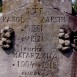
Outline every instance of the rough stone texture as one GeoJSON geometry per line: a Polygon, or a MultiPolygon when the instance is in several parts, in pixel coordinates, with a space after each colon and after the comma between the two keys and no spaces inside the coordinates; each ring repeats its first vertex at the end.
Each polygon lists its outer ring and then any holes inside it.
{"type": "MultiPolygon", "coordinates": [[[[37,0],[42,2],[40,3],[44,3],[43,4],[49,7],[53,6],[54,8],[58,9],[62,12],[72,13],[72,9],[71,6],[72,8],[71,1],[72,0],[37,0]]],[[[34,1],[35,0],[3,0],[3,14],[13,10],[17,10],[15,9],[25,6],[34,1]]]]}
{"type": "Polygon", "coordinates": [[[72,60],[74,59],[73,56],[74,52],[71,52],[74,50],[71,50],[65,53],[61,53],[57,48],[58,44],[59,44],[59,40],[58,36],[60,27],[64,27],[67,31],[67,33],[70,33],[70,29],[73,32],[77,31],[77,19],[74,17],[66,13],[62,13],[60,10],[56,9],[52,6],[50,7],[52,0],[51,2],[48,0],[47,4],[47,7],[45,3],[43,4],[43,0],[42,1],[42,2],[38,2],[37,0],[33,0],[35,1],[29,3],[28,5],[9,12],[8,13],[3,15],[0,19],[0,30],[4,28],[5,26],[9,26],[13,28],[15,32],[14,47],[10,50],[3,50],[0,46],[0,76],[3,77],[76,77],[76,72],[75,74],[73,73],[77,71],[74,69],[76,68],[72,68],[72,60]],[[32,8],[35,8],[35,5],[37,9],[36,10],[32,8]],[[50,5],[48,5],[49,4],[50,2],[50,5]]]}

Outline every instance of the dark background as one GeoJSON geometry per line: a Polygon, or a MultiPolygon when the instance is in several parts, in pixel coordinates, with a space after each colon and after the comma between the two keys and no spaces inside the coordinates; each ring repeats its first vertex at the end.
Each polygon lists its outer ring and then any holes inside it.
{"type": "Polygon", "coordinates": [[[0,12],[2,12],[2,0],[0,0],[0,12]]]}

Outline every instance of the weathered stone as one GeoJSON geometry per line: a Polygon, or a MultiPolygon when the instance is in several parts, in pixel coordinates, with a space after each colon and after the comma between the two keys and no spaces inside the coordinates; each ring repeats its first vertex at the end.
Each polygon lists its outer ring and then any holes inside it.
{"type": "MultiPolygon", "coordinates": [[[[62,12],[72,13],[72,9],[71,6],[72,8],[71,1],[72,0],[37,0],[42,2],[41,3],[47,6],[53,6],[53,8],[58,9],[62,12]]],[[[29,4],[30,3],[31,3],[35,0],[3,0],[3,13],[6,13],[10,11],[15,10],[19,8],[21,8],[29,4]]]]}
{"type": "Polygon", "coordinates": [[[1,46],[4,48],[10,48],[10,45],[6,44],[6,45],[1,46]]]}
{"type": "Polygon", "coordinates": [[[61,50],[63,46],[60,44],[59,44],[57,48],[60,50],[61,50]]]}
{"type": "Polygon", "coordinates": [[[0,47],[2,45],[2,41],[0,39],[0,47]]]}
{"type": "Polygon", "coordinates": [[[5,29],[3,30],[7,30],[11,27],[7,26],[3,28],[5,29]]]}
{"type": "Polygon", "coordinates": [[[70,49],[70,47],[64,47],[63,46],[62,51],[65,51],[70,49]]]}
{"type": "Polygon", "coordinates": [[[69,34],[65,34],[65,39],[69,39],[70,37],[70,35],[69,34]]]}
{"type": "MultiPolygon", "coordinates": [[[[74,22],[76,22],[77,22],[77,19],[74,18],[75,17],[70,18],[69,14],[64,12],[64,11],[68,12],[70,10],[66,10],[70,8],[65,8],[68,7],[72,8],[68,5],[64,3],[68,2],[70,1],[66,0],[64,2],[57,0],[56,1],[58,2],[55,2],[55,0],[39,0],[41,1],[33,0],[27,0],[30,2],[26,4],[28,5],[22,6],[21,4],[23,0],[22,0],[17,4],[18,3],[14,0],[10,0],[11,3],[10,4],[8,10],[6,10],[4,11],[8,13],[6,15],[5,12],[3,16],[0,20],[1,24],[0,25],[0,30],[4,28],[5,26],[9,26],[13,28],[15,32],[15,39],[13,39],[14,46],[9,50],[2,50],[4,49],[0,48],[0,76],[3,77],[75,77],[76,75],[75,76],[71,76],[72,64],[73,53],[72,55],[71,52],[72,51],[74,50],[68,50],[68,53],[65,54],[61,53],[60,52],[57,48],[57,47],[59,43],[59,36],[58,38],[59,29],[62,27],[66,29],[66,31],[68,26],[72,32],[75,32],[76,30],[76,23],[74,25],[74,22]],[[56,6],[59,7],[59,2],[60,4],[60,6],[61,12],[58,7],[57,9],[56,6]],[[71,20],[73,18],[73,23],[71,20]],[[67,6],[64,7],[64,5],[65,5],[67,6]],[[56,4],[58,5],[55,5],[56,4]],[[63,4],[63,7],[62,5],[63,4]],[[63,26],[64,25],[66,26],[63,26]],[[72,27],[74,28],[71,28],[72,27]]],[[[7,9],[9,2],[9,0],[7,1],[8,0],[4,1],[7,5],[6,9],[7,9]]],[[[67,48],[63,50],[67,50],[69,48],[67,48]]],[[[6,46],[4,47],[8,47],[10,46],[6,46]]],[[[25,5],[25,1],[24,3],[25,5]]],[[[67,32],[68,34],[68,31],[67,32]]]]}
{"type": "Polygon", "coordinates": [[[66,46],[70,45],[70,40],[65,40],[65,44],[66,46]]]}
{"type": "Polygon", "coordinates": [[[65,32],[64,29],[59,29],[60,34],[61,33],[64,33],[65,32]]]}
{"type": "Polygon", "coordinates": [[[5,31],[2,29],[1,32],[2,33],[5,31]]]}
{"type": "Polygon", "coordinates": [[[5,38],[0,39],[3,41],[4,41],[8,40],[5,38]]]}
{"type": "Polygon", "coordinates": [[[60,37],[64,37],[65,35],[65,33],[59,33],[58,37],[59,36],[60,37]]]}
{"type": "Polygon", "coordinates": [[[63,39],[59,39],[59,44],[63,45],[64,43],[65,45],[65,41],[63,39]]]}
{"type": "Polygon", "coordinates": [[[1,47],[6,50],[9,49],[11,49],[13,46],[13,42],[14,34],[14,30],[8,26],[5,26],[7,27],[3,27],[5,28],[1,30],[1,37],[0,37],[2,42],[1,47]]]}
{"type": "Polygon", "coordinates": [[[4,35],[4,37],[9,38],[11,36],[10,32],[6,32],[4,35]]]}
{"type": "Polygon", "coordinates": [[[9,45],[11,42],[11,40],[6,40],[6,41],[9,45]]]}

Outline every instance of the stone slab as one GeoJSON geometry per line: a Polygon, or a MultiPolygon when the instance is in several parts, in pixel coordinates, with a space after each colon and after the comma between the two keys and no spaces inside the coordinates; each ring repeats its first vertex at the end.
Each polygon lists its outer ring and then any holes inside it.
{"type": "Polygon", "coordinates": [[[72,50],[67,53],[64,54],[60,52],[57,48],[59,42],[57,41],[59,40],[58,36],[60,27],[63,27],[67,29],[67,31],[69,27],[72,31],[75,31],[71,29],[76,29],[74,28],[76,27],[72,28],[71,27],[73,23],[69,18],[71,18],[72,17],[65,13],[63,13],[57,9],[56,10],[53,6],[49,7],[40,2],[39,2],[35,0],[31,3],[28,4],[28,5],[21,8],[19,8],[16,10],[11,11],[6,14],[3,15],[0,20],[1,24],[0,25],[0,30],[6,26],[9,26],[13,28],[15,32],[14,47],[10,50],[3,50],[0,46],[0,76],[3,77],[71,77],[72,67],[72,63],[73,55],[72,50]]]}

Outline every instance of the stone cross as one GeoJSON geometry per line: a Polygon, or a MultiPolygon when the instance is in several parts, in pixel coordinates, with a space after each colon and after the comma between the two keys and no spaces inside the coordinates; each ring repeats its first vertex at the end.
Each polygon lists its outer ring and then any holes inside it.
{"type": "MultiPolygon", "coordinates": [[[[60,11],[70,13],[72,13],[71,5],[72,6],[71,4],[71,0],[38,0],[41,1],[43,4],[51,6],[52,4],[54,7],[55,8],[60,9],[60,11]]],[[[3,13],[10,12],[8,11],[14,10],[18,8],[20,8],[27,5],[28,4],[33,0],[3,0],[3,13]]]]}

